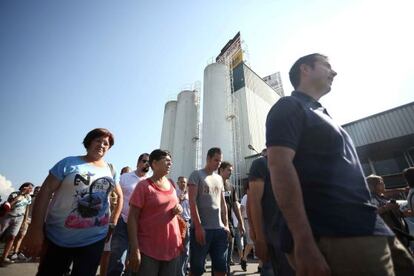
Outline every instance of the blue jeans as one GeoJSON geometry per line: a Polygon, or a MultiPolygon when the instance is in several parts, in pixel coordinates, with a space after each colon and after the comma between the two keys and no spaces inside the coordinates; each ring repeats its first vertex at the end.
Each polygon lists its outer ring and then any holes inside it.
{"type": "Polygon", "coordinates": [[[212,272],[227,272],[227,261],[228,243],[228,239],[227,232],[223,229],[205,229],[205,245],[201,245],[196,241],[195,232],[194,228],[190,228],[190,268],[193,275],[198,276],[202,275],[204,271],[205,260],[208,253],[210,255],[212,263],[212,272]]]}
{"type": "Polygon", "coordinates": [[[128,236],[127,225],[124,221],[122,217],[120,217],[116,226],[112,237],[111,246],[111,250],[110,259],[108,267],[108,276],[120,276],[124,269],[124,265],[122,259],[123,254],[127,251],[128,247],[128,236]]]}
{"type": "Polygon", "coordinates": [[[187,223],[187,233],[185,238],[183,242],[183,251],[181,255],[180,256],[179,264],[179,268],[177,272],[177,276],[183,276],[187,275],[187,271],[189,258],[190,248],[190,225],[191,224],[187,223]]]}

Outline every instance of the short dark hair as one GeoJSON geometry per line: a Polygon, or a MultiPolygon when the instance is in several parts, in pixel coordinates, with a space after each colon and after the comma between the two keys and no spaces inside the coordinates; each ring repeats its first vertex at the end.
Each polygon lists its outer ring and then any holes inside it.
{"type": "Polygon", "coordinates": [[[222,154],[222,153],[221,149],[217,147],[212,147],[214,148],[210,148],[207,153],[207,157],[210,158],[211,158],[216,154],[222,154]]]}
{"type": "Polygon", "coordinates": [[[114,145],[114,137],[112,133],[107,129],[103,128],[96,128],[92,130],[84,137],[83,144],[87,150],[91,143],[95,138],[105,137],[107,137],[109,138],[110,148],[114,145]]]}
{"type": "Polygon", "coordinates": [[[149,156],[149,163],[152,168],[152,165],[153,161],[158,161],[166,157],[167,156],[171,157],[171,155],[168,151],[159,149],[155,149],[157,150],[153,150],[149,156]]]}
{"type": "Polygon", "coordinates": [[[410,167],[403,170],[403,175],[405,179],[406,180],[408,185],[412,188],[414,188],[414,167],[410,167]]]}
{"type": "Polygon", "coordinates": [[[34,186],[34,184],[29,182],[27,182],[23,183],[19,188],[19,191],[21,191],[25,188],[29,186],[35,187],[34,186]]]}
{"type": "Polygon", "coordinates": [[[300,83],[300,75],[301,71],[300,68],[302,64],[306,64],[312,68],[314,68],[314,64],[317,60],[318,58],[322,58],[326,59],[328,57],[318,53],[314,53],[302,57],[297,60],[290,69],[289,74],[290,81],[295,90],[296,90],[300,83]]]}
{"type": "Polygon", "coordinates": [[[220,171],[226,169],[228,167],[232,166],[232,164],[226,161],[225,161],[221,162],[221,163],[218,169],[218,173],[222,172],[220,171]]]}
{"type": "Polygon", "coordinates": [[[128,166],[126,166],[122,168],[120,174],[121,175],[128,172],[130,169],[130,167],[128,166]]]}
{"type": "Polygon", "coordinates": [[[143,153],[139,156],[138,160],[138,164],[141,160],[142,162],[142,160],[145,156],[149,156],[149,154],[147,153],[143,153]]]}

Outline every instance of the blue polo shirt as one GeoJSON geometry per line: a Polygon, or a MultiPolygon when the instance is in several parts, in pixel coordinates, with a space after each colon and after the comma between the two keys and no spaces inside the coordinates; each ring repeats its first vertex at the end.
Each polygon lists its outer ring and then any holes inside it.
{"type": "MultiPolygon", "coordinates": [[[[298,91],[294,91],[291,96],[281,98],[272,108],[268,115],[266,123],[266,143],[267,147],[280,146],[291,148],[296,152],[293,162],[299,178],[302,190],[305,209],[315,238],[322,236],[336,236],[340,237],[378,235],[392,236],[393,234],[377,213],[376,207],[370,203],[371,198],[355,148],[350,137],[341,126],[333,121],[324,107],[310,96],[298,91]]],[[[281,236],[282,250],[289,253],[293,247],[292,237],[284,219],[281,225],[281,236]]]]}

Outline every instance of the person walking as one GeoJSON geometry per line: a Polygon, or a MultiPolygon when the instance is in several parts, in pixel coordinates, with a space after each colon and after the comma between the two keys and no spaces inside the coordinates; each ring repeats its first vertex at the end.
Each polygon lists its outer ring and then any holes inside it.
{"type": "Polygon", "coordinates": [[[86,150],[86,154],[82,156],[72,156],[62,159],[51,169],[40,190],[33,209],[32,220],[25,239],[23,243],[28,256],[38,256],[42,252],[37,274],[38,276],[49,275],[64,275],[72,265],[71,276],[95,276],[103,250],[105,241],[109,228],[114,228],[120,214],[123,200],[121,188],[118,183],[118,177],[114,168],[103,159],[114,143],[114,136],[109,130],[102,128],[97,128],[92,130],[84,137],[83,144],[86,150]],[[111,216],[109,209],[109,195],[112,190],[116,192],[119,203],[111,216]]]}
{"type": "Polygon", "coordinates": [[[190,275],[194,275],[199,276],[203,274],[205,265],[206,254],[210,254],[212,265],[212,270],[215,276],[225,275],[227,270],[227,261],[229,230],[228,226],[227,209],[224,196],[224,186],[222,177],[215,172],[219,167],[222,160],[222,153],[220,148],[210,148],[207,153],[206,165],[203,169],[194,171],[190,176],[188,181],[191,216],[190,243],[190,275]]]}
{"type": "Polygon", "coordinates": [[[149,153],[143,153],[139,155],[136,166],[136,170],[128,173],[122,174],[120,178],[120,184],[124,198],[121,215],[118,220],[117,225],[112,236],[111,245],[111,253],[108,268],[108,276],[120,276],[124,270],[123,257],[128,248],[129,243],[127,225],[128,215],[130,207],[129,200],[137,184],[141,181],[147,178],[147,174],[149,170],[149,153]]]}
{"type": "Polygon", "coordinates": [[[182,213],[182,209],[175,191],[175,185],[171,180],[166,177],[170,170],[172,163],[170,154],[166,151],[158,149],[151,152],[149,159],[149,164],[154,174],[150,178],[143,180],[137,185],[130,198],[130,208],[127,225],[128,225],[128,235],[130,243],[130,251],[128,259],[128,270],[135,276],[169,276],[177,274],[182,248],[182,239],[177,215],[178,216],[182,213]]]}
{"type": "MultiPolygon", "coordinates": [[[[342,127],[334,121],[327,111],[319,102],[321,97],[330,92],[333,80],[337,74],[332,68],[326,56],[319,54],[311,54],[298,59],[290,69],[289,76],[295,90],[291,96],[283,97],[271,108],[266,121],[266,140],[268,159],[272,188],[283,217],[280,238],[282,250],[288,254],[288,258],[297,275],[394,275],[395,271],[388,240],[395,247],[399,247],[401,255],[409,258],[401,245],[377,213],[376,207],[371,204],[371,198],[354,145],[350,137],[342,127]]],[[[413,273],[413,268],[408,261],[405,271],[413,273]]]]}

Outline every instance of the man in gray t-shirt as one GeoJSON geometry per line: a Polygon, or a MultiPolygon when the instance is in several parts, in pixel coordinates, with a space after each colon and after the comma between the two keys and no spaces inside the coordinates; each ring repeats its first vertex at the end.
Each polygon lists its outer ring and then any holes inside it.
{"type": "Polygon", "coordinates": [[[216,276],[225,275],[227,267],[226,263],[227,255],[227,241],[229,233],[227,213],[227,209],[223,193],[224,189],[222,177],[215,173],[219,166],[222,160],[222,154],[220,148],[211,148],[207,154],[206,166],[203,169],[194,171],[190,176],[188,181],[189,199],[191,213],[190,250],[191,254],[190,261],[191,275],[202,275],[204,270],[205,258],[209,253],[212,261],[212,269],[216,276]]]}

